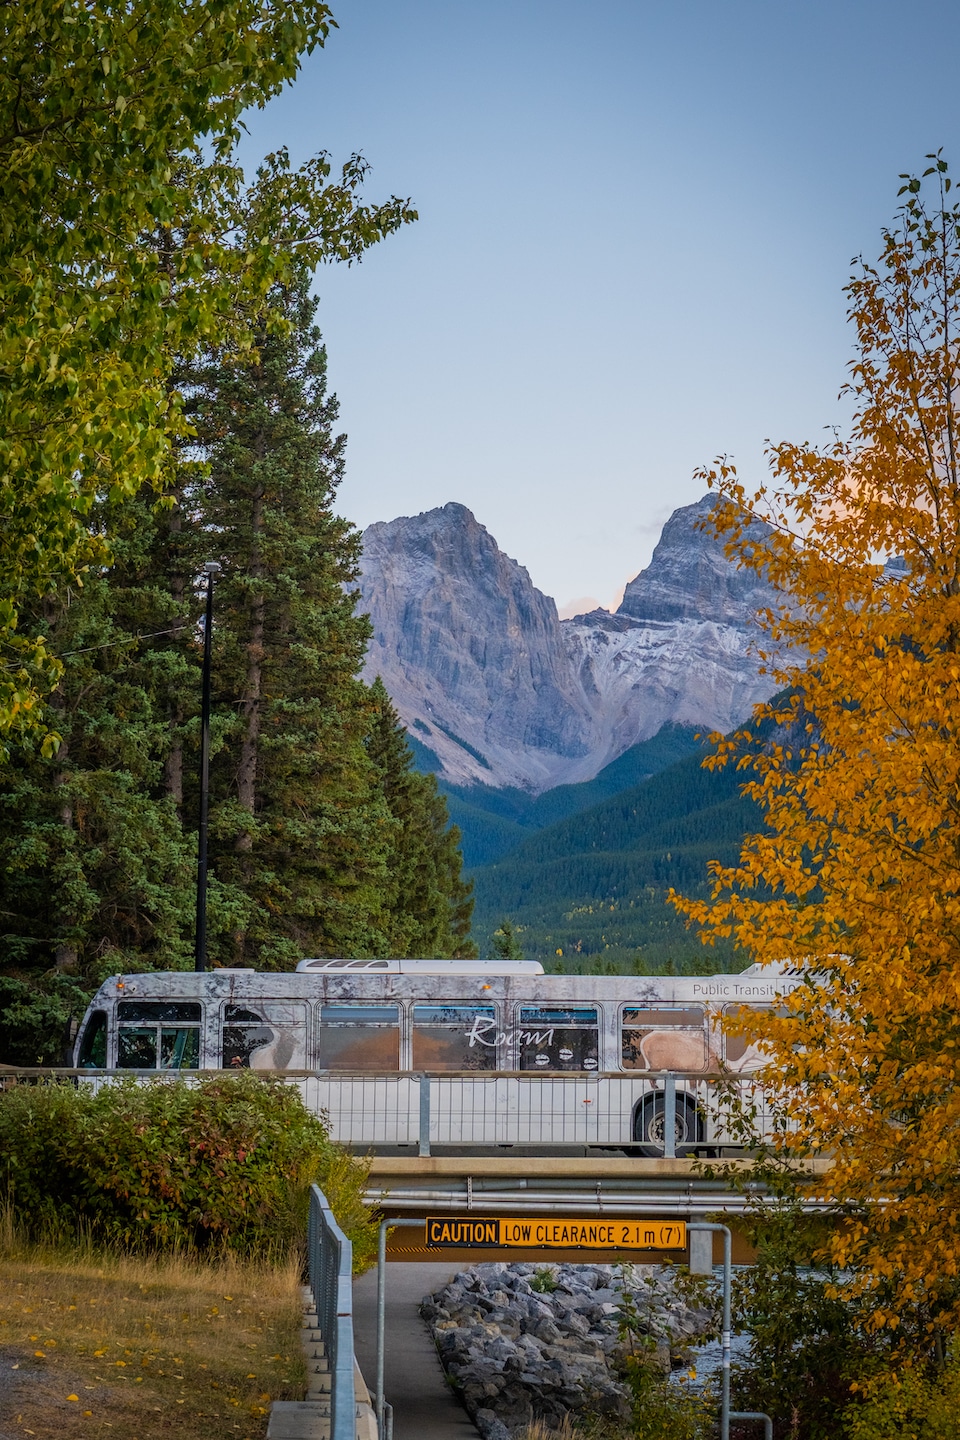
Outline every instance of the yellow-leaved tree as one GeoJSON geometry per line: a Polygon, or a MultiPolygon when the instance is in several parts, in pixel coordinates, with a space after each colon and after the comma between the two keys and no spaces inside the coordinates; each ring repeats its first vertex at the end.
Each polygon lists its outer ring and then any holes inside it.
{"type": "Polygon", "coordinates": [[[946,163],[938,153],[921,180],[903,176],[902,204],[875,266],[861,262],[847,289],[858,343],[848,388],[855,406],[849,435],[821,447],[783,443],[770,448],[772,481],[751,497],[725,461],[705,474],[720,493],[716,523],[743,565],[766,571],[785,596],[781,609],[766,616],[769,673],[786,694],[757,711],[757,725],[718,745],[712,764],[740,764],[748,792],[764,810],[765,832],[747,837],[737,866],[715,868],[710,902],[675,901],[707,938],[730,934],[760,962],[802,960],[806,978],[783,1014],[756,1015],[749,1024],[770,1050],[766,1074],[783,1126],[777,1144],[786,1155],[829,1154],[834,1164],[816,1190],[849,1207],[849,1220],[832,1234],[829,1258],[854,1271],[853,1291],[872,1299],[873,1324],[922,1334],[960,1324],[960,457],[960,208],[953,203],[946,163]],[[773,528],[765,544],[744,535],[749,517],[763,518],[773,528]]]}

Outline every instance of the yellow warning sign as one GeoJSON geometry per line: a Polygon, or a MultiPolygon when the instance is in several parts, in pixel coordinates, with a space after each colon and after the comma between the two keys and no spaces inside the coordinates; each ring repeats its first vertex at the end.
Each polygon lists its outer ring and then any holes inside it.
{"type": "Polygon", "coordinates": [[[579,1219],[550,1217],[516,1218],[482,1218],[474,1216],[444,1216],[425,1219],[427,1248],[467,1248],[546,1247],[647,1250],[676,1250],[686,1248],[686,1226],[684,1222],[610,1219],[579,1219]]]}

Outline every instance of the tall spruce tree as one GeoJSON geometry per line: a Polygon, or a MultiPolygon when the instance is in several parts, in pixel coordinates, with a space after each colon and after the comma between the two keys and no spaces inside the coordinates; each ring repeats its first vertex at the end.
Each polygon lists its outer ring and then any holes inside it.
{"type": "MultiPolygon", "coordinates": [[[[217,586],[214,637],[214,707],[221,725],[211,762],[210,868],[212,876],[210,962],[284,969],[305,955],[375,955],[388,946],[385,906],[391,819],[364,743],[369,723],[369,695],[358,678],[370,623],[355,612],[360,536],[331,509],[343,471],[345,438],[334,433],[338,404],[326,389],[326,356],[313,320],[317,302],[309,294],[309,276],[302,271],[292,284],[271,291],[269,306],[254,322],[256,348],[253,354],[211,359],[194,386],[196,426],[209,465],[205,479],[184,492],[180,550],[194,574],[211,558],[224,567],[217,586]]],[[[188,776],[185,815],[195,814],[195,796],[188,776]]]]}
{"type": "Polygon", "coordinates": [[[451,958],[476,956],[477,948],[469,939],[473,906],[472,883],[463,882],[459,829],[450,822],[445,798],[439,793],[434,775],[415,772],[406,734],[379,676],[370,689],[375,709],[366,746],[378,773],[380,786],[394,823],[388,860],[390,885],[387,903],[389,954],[401,957],[451,958]]]}
{"type": "Polygon", "coordinates": [[[163,600],[138,583],[149,566],[150,510],[130,507],[114,537],[115,564],[111,571],[89,574],[82,589],[71,587],[47,597],[36,612],[23,618],[62,660],[63,673],[50,705],[62,743],[54,757],[29,739],[0,768],[0,1062],[49,1063],[60,1060],[71,1020],[82,1013],[88,992],[108,973],[149,968],[179,968],[189,963],[188,929],[192,913],[193,846],[161,784],[168,737],[154,698],[170,673],[170,658],[156,648],[155,630],[169,627],[163,600]]]}
{"type": "Polygon", "coordinates": [[[203,562],[216,558],[224,568],[216,591],[209,913],[209,963],[288,969],[306,954],[463,956],[475,952],[468,938],[473,899],[461,876],[459,837],[433,778],[415,774],[402,727],[381,684],[370,690],[358,679],[370,623],[355,611],[360,536],[332,507],[343,469],[344,437],[336,435],[337,401],[326,392],[326,366],[306,274],[273,293],[255,325],[257,347],[247,354],[215,355],[180,376],[197,435],[162,506],[148,489],[117,516],[104,504],[91,523],[110,532],[113,564],[47,600],[25,619],[63,660],[64,674],[51,702],[62,745],[54,757],[29,742],[0,767],[0,1063],[59,1059],[68,1022],[103,976],[122,970],[185,968],[191,964],[194,912],[203,562]]]}

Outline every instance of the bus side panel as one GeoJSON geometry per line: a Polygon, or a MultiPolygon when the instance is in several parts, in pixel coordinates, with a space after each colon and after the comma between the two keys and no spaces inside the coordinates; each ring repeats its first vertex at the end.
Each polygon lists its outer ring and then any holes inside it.
{"type": "Polygon", "coordinates": [[[297,1081],[306,1107],[312,1113],[325,1117],[333,1140],[352,1145],[417,1143],[419,1128],[419,1091],[417,1079],[408,1075],[387,1076],[321,1075],[297,1081]]]}

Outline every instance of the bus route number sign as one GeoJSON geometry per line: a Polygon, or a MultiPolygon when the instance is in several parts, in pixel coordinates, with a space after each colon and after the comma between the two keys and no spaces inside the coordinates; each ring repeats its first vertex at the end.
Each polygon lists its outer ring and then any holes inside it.
{"type": "Polygon", "coordinates": [[[687,1247],[685,1222],[611,1219],[580,1219],[549,1217],[487,1218],[471,1216],[427,1217],[425,1224],[427,1248],[472,1248],[546,1247],[645,1250],[679,1250],[687,1247]]]}

